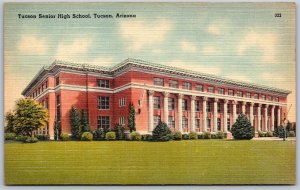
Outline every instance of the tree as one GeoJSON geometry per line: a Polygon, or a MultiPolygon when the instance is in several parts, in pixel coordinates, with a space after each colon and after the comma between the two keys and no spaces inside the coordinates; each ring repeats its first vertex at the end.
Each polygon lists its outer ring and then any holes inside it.
{"type": "Polygon", "coordinates": [[[70,121],[72,137],[74,139],[78,139],[78,141],[81,137],[82,129],[80,115],[77,109],[73,106],[72,107],[70,111],[70,121]]]}
{"type": "Polygon", "coordinates": [[[284,138],[282,139],[288,138],[289,135],[288,134],[287,126],[285,130],[284,127],[282,125],[278,127],[277,132],[279,138],[284,138]]]}
{"type": "Polygon", "coordinates": [[[240,114],[237,119],[233,126],[232,127],[231,131],[234,138],[235,139],[247,139],[249,140],[253,138],[254,136],[254,132],[253,127],[245,114],[240,114]]]}
{"type": "Polygon", "coordinates": [[[171,133],[172,133],[170,129],[169,128],[166,123],[160,121],[159,123],[152,132],[153,140],[158,141],[169,141],[171,138],[171,133]]]}
{"type": "Polygon", "coordinates": [[[5,132],[8,133],[13,133],[15,132],[14,127],[14,121],[15,115],[14,113],[10,111],[11,112],[7,112],[7,115],[6,113],[5,118],[7,123],[5,128],[5,132]]]}
{"type": "Polygon", "coordinates": [[[59,124],[57,120],[57,118],[55,118],[54,125],[53,130],[54,128],[54,140],[59,140],[60,134],[59,124]]]}
{"type": "Polygon", "coordinates": [[[86,110],[82,110],[81,119],[81,131],[82,133],[86,132],[90,132],[90,127],[88,119],[88,114],[86,110]]]}
{"type": "Polygon", "coordinates": [[[115,130],[116,135],[116,139],[119,140],[124,140],[125,139],[124,128],[122,125],[116,124],[115,127],[114,132],[115,130]]]}
{"type": "Polygon", "coordinates": [[[135,131],[136,131],[135,115],[135,109],[133,103],[130,104],[129,115],[128,123],[130,131],[130,132],[135,131]]]}
{"type": "Polygon", "coordinates": [[[15,115],[13,123],[14,128],[17,134],[20,134],[33,137],[33,132],[40,128],[45,127],[46,127],[49,119],[49,114],[47,109],[46,109],[36,101],[30,98],[25,98],[21,99],[16,102],[16,106],[15,115]]]}

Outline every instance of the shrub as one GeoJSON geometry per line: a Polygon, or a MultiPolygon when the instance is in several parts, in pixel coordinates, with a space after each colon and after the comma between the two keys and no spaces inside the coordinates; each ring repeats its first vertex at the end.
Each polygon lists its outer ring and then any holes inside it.
{"type": "Polygon", "coordinates": [[[189,135],[189,139],[196,140],[198,137],[196,132],[190,132],[189,135]]]}
{"type": "Polygon", "coordinates": [[[84,132],[81,136],[81,140],[84,141],[92,141],[93,140],[93,136],[92,133],[88,132],[84,132]]]}
{"type": "Polygon", "coordinates": [[[204,139],[211,139],[211,133],[209,132],[204,132],[203,135],[204,139]]]}
{"type": "Polygon", "coordinates": [[[93,140],[105,140],[105,132],[103,128],[99,128],[93,131],[93,140]]]}
{"type": "Polygon", "coordinates": [[[122,125],[116,125],[114,130],[116,134],[116,139],[119,140],[124,140],[125,139],[124,128],[122,125]]]}
{"type": "Polygon", "coordinates": [[[107,132],[105,136],[105,139],[108,140],[115,140],[116,138],[116,133],[114,132],[107,132]]]}
{"type": "Polygon", "coordinates": [[[182,133],[180,131],[176,131],[173,135],[174,140],[182,140],[182,133]]]}
{"type": "Polygon", "coordinates": [[[240,114],[237,119],[236,121],[233,125],[231,129],[232,134],[234,138],[234,139],[238,139],[243,140],[241,139],[248,140],[253,139],[254,133],[253,127],[245,114],[240,114]]]}
{"type": "Polygon", "coordinates": [[[258,136],[261,137],[265,137],[265,136],[264,132],[260,131],[258,131],[258,136]]]}
{"type": "Polygon", "coordinates": [[[265,136],[268,137],[273,137],[273,133],[271,131],[267,131],[269,132],[266,132],[265,136]]]}
{"type": "Polygon", "coordinates": [[[16,134],[14,133],[4,133],[4,139],[7,140],[15,140],[16,136],[16,134]]]}
{"type": "Polygon", "coordinates": [[[19,135],[15,138],[16,141],[20,141],[24,142],[27,138],[27,136],[19,135]]]}
{"type": "Polygon", "coordinates": [[[134,131],[130,133],[130,140],[135,141],[141,141],[142,137],[143,136],[139,135],[141,134],[135,131],[134,131]]]}
{"type": "Polygon", "coordinates": [[[288,131],[284,129],[284,127],[283,126],[279,126],[277,132],[278,132],[278,136],[279,138],[283,138],[286,137],[287,139],[288,135],[288,131]]]}
{"type": "Polygon", "coordinates": [[[36,138],[41,141],[45,141],[50,140],[50,136],[47,134],[40,134],[36,135],[36,138]]]}
{"type": "Polygon", "coordinates": [[[33,137],[27,137],[25,141],[23,142],[28,143],[34,143],[38,142],[38,139],[33,137]]]}
{"type": "Polygon", "coordinates": [[[202,133],[197,135],[198,139],[204,139],[204,134],[202,133]]]}
{"type": "Polygon", "coordinates": [[[295,137],[296,136],[294,131],[289,131],[288,135],[289,134],[288,136],[291,137],[295,137]]]}
{"type": "Polygon", "coordinates": [[[211,139],[217,139],[217,134],[215,133],[211,133],[211,139]]]}
{"type": "Polygon", "coordinates": [[[216,133],[217,140],[218,139],[224,139],[224,137],[225,137],[223,132],[220,131],[216,133]]]}
{"type": "Polygon", "coordinates": [[[185,140],[189,140],[189,135],[187,134],[182,134],[182,139],[185,140]]]}
{"type": "Polygon", "coordinates": [[[64,133],[62,133],[60,137],[62,141],[67,141],[71,140],[70,136],[68,134],[64,133]]]}
{"type": "Polygon", "coordinates": [[[148,134],[144,134],[143,136],[142,134],[142,141],[151,141],[152,139],[152,135],[148,134]]]}
{"type": "Polygon", "coordinates": [[[171,131],[169,128],[166,123],[160,121],[159,123],[152,132],[153,140],[156,141],[169,141],[171,136],[170,137],[171,131]]]}

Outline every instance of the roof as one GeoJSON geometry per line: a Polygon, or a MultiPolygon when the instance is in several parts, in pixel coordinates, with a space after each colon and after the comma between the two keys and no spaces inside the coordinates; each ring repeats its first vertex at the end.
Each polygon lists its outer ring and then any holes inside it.
{"type": "Polygon", "coordinates": [[[166,72],[176,74],[198,78],[203,80],[221,83],[225,85],[232,85],[243,88],[252,88],[260,90],[273,92],[288,95],[292,91],[277,88],[264,85],[240,81],[214,75],[198,72],[160,64],[153,63],[137,59],[129,58],[114,66],[110,67],[96,66],[98,65],[82,64],[76,63],[63,61],[59,60],[55,60],[50,66],[46,66],[42,67],[40,71],[36,74],[27,86],[22,93],[24,95],[34,86],[43,75],[54,70],[54,68],[65,68],[77,70],[82,70],[96,72],[105,73],[113,76],[121,69],[125,67],[130,64],[137,67],[151,69],[158,69],[162,71],[162,72],[166,72]]]}

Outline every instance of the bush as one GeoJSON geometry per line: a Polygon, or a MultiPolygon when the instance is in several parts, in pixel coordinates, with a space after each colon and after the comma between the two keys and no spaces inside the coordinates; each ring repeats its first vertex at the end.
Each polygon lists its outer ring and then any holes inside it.
{"type": "Polygon", "coordinates": [[[211,133],[211,139],[217,139],[217,134],[215,133],[211,133]]]}
{"type": "Polygon", "coordinates": [[[124,128],[122,125],[116,125],[114,130],[116,134],[116,139],[119,140],[124,140],[125,139],[124,128]]]}
{"type": "Polygon", "coordinates": [[[71,140],[70,136],[68,134],[64,133],[62,133],[60,137],[62,141],[67,141],[71,140]]]}
{"type": "Polygon", "coordinates": [[[93,131],[93,140],[105,140],[105,132],[103,128],[99,128],[93,131]]]}
{"type": "Polygon", "coordinates": [[[268,137],[273,137],[273,132],[269,131],[267,132],[266,132],[265,136],[268,137]]]}
{"type": "Polygon", "coordinates": [[[204,134],[202,133],[200,134],[198,134],[197,137],[199,139],[204,139],[204,134]]]}
{"type": "Polygon", "coordinates": [[[115,140],[116,138],[116,133],[114,132],[107,132],[105,136],[105,139],[108,140],[115,140]]]}
{"type": "Polygon", "coordinates": [[[24,142],[27,138],[27,136],[20,135],[15,138],[16,141],[20,141],[24,142]]]}
{"type": "Polygon", "coordinates": [[[38,139],[33,137],[27,137],[25,141],[23,142],[28,143],[34,143],[38,142],[38,139]]]}
{"type": "Polygon", "coordinates": [[[189,139],[194,140],[198,139],[197,133],[195,132],[190,132],[189,135],[189,139]]]}
{"type": "Polygon", "coordinates": [[[143,136],[142,134],[142,141],[151,141],[152,139],[152,135],[148,134],[144,134],[143,136]]]}
{"type": "Polygon", "coordinates": [[[171,138],[171,130],[169,128],[166,123],[160,121],[159,123],[152,132],[153,140],[156,141],[169,141],[171,138]]]}
{"type": "Polygon", "coordinates": [[[261,137],[265,137],[265,133],[261,131],[258,131],[258,136],[261,137]]]}
{"type": "Polygon", "coordinates": [[[287,138],[288,137],[288,133],[287,130],[285,130],[283,126],[279,126],[277,132],[278,132],[278,136],[279,138],[283,138],[286,137],[287,138]]]}
{"type": "Polygon", "coordinates": [[[45,141],[50,140],[50,136],[46,134],[40,134],[36,135],[36,138],[41,141],[45,141]]]}
{"type": "Polygon", "coordinates": [[[288,136],[291,137],[295,137],[296,136],[294,131],[289,131],[288,135],[289,134],[288,136]]]}
{"type": "Polygon", "coordinates": [[[174,140],[182,140],[182,133],[180,131],[176,131],[173,135],[174,140]]]}
{"type": "Polygon", "coordinates": [[[204,139],[211,139],[211,133],[209,132],[204,132],[203,135],[204,139]]]}
{"type": "Polygon", "coordinates": [[[4,133],[4,139],[7,140],[15,140],[16,136],[16,134],[14,133],[4,133]]]}
{"type": "Polygon", "coordinates": [[[134,131],[130,133],[130,140],[135,141],[141,141],[142,137],[143,136],[139,135],[141,134],[135,131],[134,131]]]}
{"type": "Polygon", "coordinates": [[[216,133],[217,140],[218,139],[224,139],[224,137],[225,137],[223,132],[220,131],[216,133]]]}
{"type": "Polygon", "coordinates": [[[92,133],[88,132],[84,132],[81,136],[81,140],[84,141],[92,141],[93,140],[93,136],[92,133]]]}
{"type": "Polygon", "coordinates": [[[187,134],[182,134],[182,139],[185,140],[189,140],[189,135],[187,134]]]}
{"type": "Polygon", "coordinates": [[[254,136],[254,131],[253,127],[245,114],[240,114],[237,119],[235,123],[233,125],[231,129],[232,134],[235,140],[236,139],[245,140],[249,140],[253,138],[254,136]]]}

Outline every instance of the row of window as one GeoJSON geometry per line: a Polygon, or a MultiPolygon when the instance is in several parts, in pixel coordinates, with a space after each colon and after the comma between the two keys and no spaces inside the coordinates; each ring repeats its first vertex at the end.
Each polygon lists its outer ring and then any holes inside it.
{"type": "Polygon", "coordinates": [[[43,92],[48,88],[48,81],[46,81],[41,85],[39,85],[41,86],[37,88],[36,91],[33,92],[30,97],[34,98],[41,94],[43,92]]]}
{"type": "MultiPolygon", "coordinates": [[[[97,119],[97,126],[98,128],[109,129],[111,124],[110,117],[111,116],[98,116],[97,119]]],[[[126,117],[122,116],[120,117],[119,118],[119,124],[121,125],[125,125],[125,118],[126,117]]]]}
{"type": "MultiPolygon", "coordinates": [[[[153,81],[154,85],[163,86],[164,86],[164,79],[160,78],[153,78],[155,79],[153,81]]],[[[175,80],[169,80],[169,87],[174,88],[179,88],[179,82],[175,80]]],[[[192,86],[190,82],[183,82],[182,87],[182,89],[191,90],[192,90],[192,86]]],[[[196,91],[200,91],[203,92],[204,90],[204,88],[202,84],[196,84],[196,91]]],[[[215,93],[215,87],[211,86],[208,86],[207,91],[207,92],[211,93],[215,93]]],[[[226,95],[225,94],[225,89],[223,88],[218,88],[218,94],[226,95]]],[[[237,91],[236,95],[239,97],[243,97],[244,95],[242,91],[237,91]]],[[[233,89],[229,89],[228,91],[228,95],[233,96],[234,96],[234,91],[233,89]]],[[[251,98],[251,94],[250,92],[246,92],[246,98],[251,98]]],[[[259,99],[259,94],[255,93],[254,95],[254,99],[259,99]]],[[[266,100],[266,95],[261,95],[261,99],[264,100],[266,100]]],[[[269,96],[268,100],[271,101],[273,101],[273,96],[269,96]]],[[[276,96],[275,101],[279,102],[279,98],[277,97],[276,96]]]]}
{"type": "MultiPolygon", "coordinates": [[[[110,97],[108,96],[98,96],[98,109],[105,110],[109,110],[110,108],[110,97]]],[[[119,99],[119,107],[123,107],[126,106],[126,99],[127,98],[123,97],[119,99]]]]}

